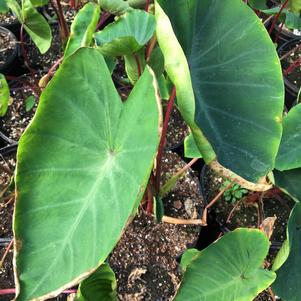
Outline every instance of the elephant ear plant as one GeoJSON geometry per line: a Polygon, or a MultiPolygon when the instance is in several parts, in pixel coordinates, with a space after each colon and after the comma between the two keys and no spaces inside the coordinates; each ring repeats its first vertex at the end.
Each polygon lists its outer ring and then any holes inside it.
{"type": "MultiPolygon", "coordinates": [[[[16,184],[16,206],[14,216],[16,301],[45,300],[80,282],[77,300],[89,300],[91,294],[112,300],[116,298],[114,277],[104,262],[118,241],[126,226],[134,216],[147,186],[154,186],[155,197],[160,196],[160,168],[169,116],[174,100],[192,133],[190,139],[195,153],[199,153],[209,165],[244,187],[255,190],[265,190],[271,187],[266,177],[274,168],[282,133],[283,85],[280,64],[274,47],[264,27],[251,9],[242,0],[166,1],[155,1],[155,14],[131,8],[116,12],[118,16],[114,22],[93,35],[97,23],[98,5],[89,3],[81,10],[73,23],[62,64],[43,92],[35,117],[21,138],[17,155],[16,184]],[[128,77],[134,87],[126,101],[122,102],[111,78],[110,62],[114,61],[116,56],[124,56],[128,77]],[[160,95],[164,89],[169,98],[163,128],[161,122],[161,105],[156,81],[161,82],[160,95]],[[151,172],[156,180],[149,181],[151,172]]],[[[185,278],[174,300],[251,300],[275,280],[275,272],[261,268],[270,242],[260,230],[239,229],[226,235],[203,251],[189,250],[184,254],[182,264],[185,278]]]]}

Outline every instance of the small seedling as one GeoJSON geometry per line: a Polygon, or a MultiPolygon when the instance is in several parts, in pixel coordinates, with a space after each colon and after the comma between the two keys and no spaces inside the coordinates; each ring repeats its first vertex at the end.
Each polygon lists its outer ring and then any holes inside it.
{"type": "MultiPolygon", "coordinates": [[[[240,199],[248,193],[248,190],[242,187],[238,184],[233,184],[230,188],[225,191],[223,195],[225,200],[230,203],[232,204],[236,202],[236,201],[240,199]]],[[[225,180],[222,185],[220,189],[221,190],[228,186],[230,183],[230,181],[229,180],[225,180]]]]}

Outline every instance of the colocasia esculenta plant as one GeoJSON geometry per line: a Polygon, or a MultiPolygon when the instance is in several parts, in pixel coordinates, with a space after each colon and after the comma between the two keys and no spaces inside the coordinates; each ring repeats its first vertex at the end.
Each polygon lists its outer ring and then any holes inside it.
{"type": "MultiPolygon", "coordinates": [[[[272,284],[275,292],[286,300],[299,300],[300,274],[297,270],[301,259],[300,238],[301,208],[299,202],[301,194],[297,181],[301,179],[301,133],[300,128],[301,108],[298,104],[284,117],[284,90],[280,63],[274,45],[260,19],[242,0],[158,0],[146,10],[131,7],[127,1],[89,2],[79,11],[72,25],[61,65],[51,80],[47,77],[35,117],[21,138],[17,152],[16,187],[16,204],[14,216],[14,254],[17,301],[44,300],[57,295],[65,289],[81,283],[77,300],[113,300],[117,297],[113,292],[109,294],[101,280],[103,272],[113,281],[112,290],[115,286],[111,271],[104,262],[118,241],[124,229],[134,216],[147,186],[151,185],[156,200],[160,194],[160,171],[169,113],[175,103],[191,131],[190,140],[197,156],[202,156],[206,163],[230,181],[250,190],[265,191],[276,185],[291,195],[296,202],[288,224],[288,237],[271,270],[263,269],[263,262],[269,248],[268,238],[261,230],[239,229],[227,234],[201,252],[190,248],[183,254],[181,265],[186,274],[174,300],[238,301],[251,300],[260,292],[272,284]],[[127,74],[133,88],[126,101],[122,101],[111,79],[116,57],[123,57],[127,74]],[[96,30],[100,11],[105,9],[116,15],[115,20],[101,30],[96,30]],[[162,99],[167,100],[167,112],[162,122],[162,99]],[[149,182],[151,173],[154,180],[149,182]]],[[[28,5],[23,1],[24,14],[28,5]]]]}

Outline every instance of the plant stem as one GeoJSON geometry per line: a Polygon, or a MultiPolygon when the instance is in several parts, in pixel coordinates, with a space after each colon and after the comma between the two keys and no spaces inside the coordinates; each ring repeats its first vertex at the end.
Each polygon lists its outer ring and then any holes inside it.
{"type": "Polygon", "coordinates": [[[173,224],[188,225],[199,225],[204,226],[206,225],[203,221],[202,219],[183,219],[175,218],[167,216],[163,216],[162,218],[162,222],[173,224]]]}
{"type": "Polygon", "coordinates": [[[141,74],[141,67],[139,59],[137,55],[135,54],[134,53],[135,62],[136,60],[138,74],[138,78],[140,78],[141,74]]]}
{"type": "Polygon", "coordinates": [[[207,224],[207,214],[208,210],[214,203],[218,201],[219,198],[223,195],[225,191],[229,189],[232,185],[234,183],[230,182],[227,186],[220,191],[212,200],[204,209],[202,219],[204,222],[206,226],[207,224]]]}
{"type": "Polygon", "coordinates": [[[301,57],[300,57],[290,65],[287,69],[283,71],[283,75],[286,76],[293,71],[298,67],[301,65],[301,57]]]}
{"type": "Polygon", "coordinates": [[[149,10],[150,0],[147,0],[146,3],[145,7],[145,11],[148,12],[149,10]]]}
{"type": "Polygon", "coordinates": [[[157,40],[156,36],[154,35],[148,44],[146,52],[146,62],[148,63],[152,52],[156,44],[157,40]]]}
{"type": "Polygon", "coordinates": [[[101,16],[99,22],[96,27],[96,31],[100,29],[104,24],[107,19],[111,16],[111,13],[107,12],[104,12],[101,16]]]}
{"type": "Polygon", "coordinates": [[[56,6],[54,2],[54,0],[49,1],[51,2],[52,6],[55,11],[56,15],[57,15],[61,31],[61,38],[63,45],[64,45],[69,36],[69,29],[66,21],[64,15],[63,10],[61,5],[60,0],[55,0],[56,2],[56,6]]]}
{"type": "Polygon", "coordinates": [[[193,159],[181,169],[178,171],[169,179],[164,184],[160,189],[159,193],[159,197],[161,197],[161,198],[165,195],[172,189],[183,174],[195,163],[199,160],[199,158],[195,158],[193,159]]]}
{"type": "Polygon", "coordinates": [[[270,288],[269,286],[268,291],[273,301],[276,301],[276,298],[274,293],[273,292],[271,286],[270,288]]]}
{"type": "MultiPolygon", "coordinates": [[[[1,289],[0,291],[0,295],[4,295],[15,294],[16,290],[14,289],[1,289]]],[[[75,289],[68,289],[70,290],[65,290],[61,293],[66,294],[70,294],[77,293],[77,290],[75,289]]]]}
{"type": "Polygon", "coordinates": [[[1,269],[8,254],[13,244],[13,240],[14,242],[13,238],[8,245],[0,261],[0,269],[1,269]]]}
{"type": "Polygon", "coordinates": [[[240,203],[240,201],[237,201],[235,205],[233,207],[229,214],[225,223],[225,224],[230,223],[232,217],[235,211],[239,205],[240,203]]]}
{"type": "MultiPolygon", "coordinates": [[[[147,188],[147,212],[148,214],[152,214],[153,212],[153,194],[152,190],[151,185],[148,185],[147,188]]],[[[150,182],[151,184],[151,180],[150,178],[150,182]]]]}
{"type": "Polygon", "coordinates": [[[163,126],[161,138],[160,140],[158,152],[156,160],[156,164],[157,164],[156,169],[155,190],[157,195],[159,193],[160,189],[161,170],[162,158],[163,153],[166,139],[166,135],[169,121],[171,113],[175,99],[176,95],[176,88],[177,87],[173,86],[172,91],[170,97],[168,101],[166,113],[165,114],[163,126]]]}
{"type": "Polygon", "coordinates": [[[29,63],[28,57],[24,41],[24,28],[22,23],[20,30],[20,38],[21,52],[24,59],[24,63],[26,67],[29,71],[31,75],[31,77],[34,83],[35,87],[35,88],[32,90],[36,92],[38,97],[41,93],[40,89],[39,88],[37,79],[35,77],[35,70],[32,69],[29,63]]]}
{"type": "Polygon", "coordinates": [[[286,6],[288,4],[289,0],[286,0],[282,5],[279,11],[276,15],[273,21],[269,31],[269,34],[271,34],[274,29],[275,26],[282,12],[286,6]]]}
{"type": "Polygon", "coordinates": [[[284,55],[280,57],[280,61],[286,58],[291,55],[291,54],[295,52],[301,48],[301,42],[300,44],[296,46],[292,49],[286,53],[284,55]]]}
{"type": "Polygon", "coordinates": [[[275,39],[275,43],[277,43],[279,39],[279,38],[284,26],[284,23],[281,23],[281,24],[278,31],[277,35],[275,39]]]}

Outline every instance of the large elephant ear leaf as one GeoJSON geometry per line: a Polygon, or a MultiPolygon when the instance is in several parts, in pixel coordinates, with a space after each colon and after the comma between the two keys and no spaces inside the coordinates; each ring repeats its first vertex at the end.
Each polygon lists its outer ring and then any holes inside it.
{"type": "Polygon", "coordinates": [[[70,36],[68,41],[64,53],[65,58],[74,52],[79,48],[86,46],[90,46],[93,39],[93,35],[96,28],[99,17],[100,10],[98,5],[91,2],[89,2],[79,11],[74,20],[71,26],[70,36]]]}
{"type": "Polygon", "coordinates": [[[146,186],[156,153],[160,137],[161,114],[154,75],[150,69],[146,68],[126,102],[122,102],[116,90],[103,57],[96,48],[81,48],[74,54],[66,58],[54,77],[42,94],[37,112],[31,124],[20,140],[17,156],[16,189],[16,205],[14,217],[15,251],[16,264],[15,273],[18,289],[16,301],[45,300],[60,293],[63,289],[78,283],[94,271],[107,257],[117,242],[127,222],[138,206],[146,186]]]}
{"type": "Polygon", "coordinates": [[[52,39],[51,29],[49,25],[45,19],[36,9],[33,5],[30,0],[22,0],[22,6],[21,8],[16,0],[7,0],[7,5],[17,17],[20,23],[23,24],[24,28],[31,38],[42,54],[46,52],[50,48],[52,39]]]}
{"type": "MultiPolygon", "coordinates": [[[[287,253],[284,259],[286,259],[288,253],[288,257],[281,267],[277,267],[277,276],[276,280],[273,285],[273,290],[281,299],[289,301],[299,301],[301,294],[301,285],[300,287],[301,279],[300,273],[301,251],[301,204],[297,203],[293,209],[290,216],[288,223],[287,233],[287,237],[288,243],[283,247],[287,249],[286,252],[280,252],[279,256],[283,256],[283,253],[287,253]]],[[[276,263],[279,259],[277,254],[276,263]]]]}
{"type": "Polygon", "coordinates": [[[301,185],[300,187],[301,179],[301,167],[296,169],[289,170],[285,171],[281,171],[275,170],[273,172],[275,184],[277,186],[283,190],[287,193],[297,201],[301,201],[301,185]]]}
{"type": "Polygon", "coordinates": [[[154,16],[144,11],[140,10],[131,10],[122,15],[118,20],[111,24],[105,27],[103,30],[96,33],[95,36],[96,43],[101,52],[106,55],[116,56],[127,55],[133,54],[143,47],[150,39],[152,37],[155,30],[155,20],[154,16]]]}
{"type": "Polygon", "coordinates": [[[262,268],[264,259],[268,252],[269,246],[268,240],[264,233],[258,230],[244,229],[241,228],[225,235],[220,239],[202,251],[197,253],[195,250],[189,253],[189,250],[184,253],[185,264],[184,262],[185,272],[184,277],[174,301],[184,301],[188,300],[203,301],[214,301],[218,300],[223,301],[252,301],[257,295],[257,294],[269,286],[274,280],[276,276],[274,272],[269,271],[262,268]]]}
{"type": "Polygon", "coordinates": [[[283,171],[284,170],[288,170],[297,168],[301,167],[301,121],[300,123],[301,117],[301,104],[294,106],[289,112],[287,116],[284,117],[283,124],[283,133],[281,142],[278,154],[276,160],[276,166],[275,164],[276,169],[283,171]]]}
{"type": "MultiPolygon", "coordinates": [[[[274,46],[261,21],[249,7],[240,0],[206,0],[202,1],[192,0],[177,0],[173,1],[163,0],[157,0],[169,18],[175,33],[185,53],[190,69],[195,99],[195,121],[211,144],[217,156],[217,160],[224,166],[249,181],[256,182],[263,176],[273,169],[277,152],[279,147],[282,129],[281,123],[284,100],[284,88],[280,63],[274,46]],[[182,9],[175,10],[178,5],[182,9]]],[[[168,48],[169,39],[159,41],[161,48],[168,48]]],[[[162,30],[159,26],[157,31],[162,30]]]]}
{"type": "Polygon", "coordinates": [[[92,274],[80,284],[78,293],[77,297],[75,301],[92,301],[97,300],[102,301],[100,300],[109,301],[117,301],[117,283],[116,278],[114,273],[108,264],[104,263],[92,274]]]}
{"type": "MultiPolygon", "coordinates": [[[[155,15],[157,24],[156,29],[156,34],[160,48],[164,57],[164,61],[165,69],[171,81],[176,88],[177,104],[180,111],[184,119],[191,129],[195,138],[197,145],[201,152],[206,163],[209,163],[216,158],[216,156],[210,144],[204,136],[202,132],[194,122],[195,108],[195,102],[189,69],[185,55],[174,33],[172,26],[168,17],[162,9],[157,1],[155,3],[155,15]]],[[[183,10],[182,5],[178,6],[183,10]]]]}

